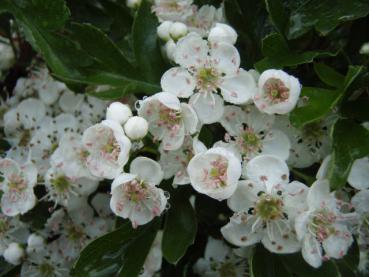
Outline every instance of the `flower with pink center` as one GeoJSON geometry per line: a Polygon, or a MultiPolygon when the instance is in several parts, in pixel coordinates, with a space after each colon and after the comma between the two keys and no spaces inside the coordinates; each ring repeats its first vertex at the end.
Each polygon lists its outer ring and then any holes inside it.
{"type": "Polygon", "coordinates": [[[263,72],[260,76],[258,83],[258,89],[253,98],[255,104],[259,110],[268,114],[284,114],[288,113],[296,106],[301,90],[301,86],[298,79],[292,76],[281,70],[270,69],[263,72]]]}
{"type": "Polygon", "coordinates": [[[229,198],[234,192],[236,190],[237,184],[241,174],[241,164],[239,159],[231,152],[224,148],[216,147],[203,152],[196,154],[190,161],[188,165],[187,170],[193,188],[197,191],[218,200],[223,200],[229,198]]]}
{"type": "Polygon", "coordinates": [[[181,103],[177,97],[167,92],[160,92],[141,101],[138,111],[139,116],[145,118],[149,123],[149,132],[153,135],[156,140],[162,141],[162,146],[164,150],[175,150],[180,148],[183,143],[185,135],[194,134],[197,130],[198,120],[195,112],[191,106],[185,103],[181,103]]]}
{"type": "Polygon", "coordinates": [[[329,184],[327,180],[317,180],[311,187],[308,193],[307,200],[308,209],[296,217],[295,226],[297,237],[302,243],[302,255],[307,263],[316,268],[321,266],[323,261],[332,258],[338,259],[343,257],[347,252],[353,241],[352,235],[347,225],[349,223],[348,220],[357,218],[355,213],[344,214],[340,211],[341,205],[340,201],[336,199],[329,189],[329,184]]]}
{"type": "Polygon", "coordinates": [[[199,35],[195,33],[191,33],[178,41],[174,54],[175,61],[179,66],[171,68],[162,76],[161,83],[162,89],[181,98],[190,98],[190,103],[194,108],[201,122],[208,124],[217,122],[223,114],[224,106],[224,100],[234,104],[244,104],[250,101],[256,91],[256,83],[251,74],[240,68],[240,57],[238,51],[232,44],[225,42],[221,42],[210,44],[199,35]],[[222,97],[217,93],[221,93],[222,97]]]}
{"type": "Polygon", "coordinates": [[[83,148],[88,152],[83,152],[86,157],[86,165],[93,176],[113,179],[123,171],[123,167],[126,163],[128,161],[131,144],[130,140],[126,137],[122,127],[117,122],[109,120],[105,120],[100,123],[94,125],[85,130],[82,139],[83,148]]]}
{"type": "Polygon", "coordinates": [[[0,176],[2,179],[0,187],[3,192],[1,199],[1,207],[4,214],[8,216],[14,216],[25,213],[34,207],[36,203],[36,196],[34,195],[33,188],[36,184],[37,180],[37,170],[33,163],[27,163],[23,165],[20,165],[13,160],[5,158],[0,160],[0,176]]]}
{"type": "Polygon", "coordinates": [[[145,157],[138,157],[131,162],[130,169],[130,173],[123,173],[116,177],[112,183],[111,192],[112,196],[110,202],[111,210],[118,216],[129,219],[134,227],[145,224],[150,221],[155,217],[160,215],[165,209],[167,202],[167,198],[163,190],[157,187],[163,178],[163,173],[159,164],[153,160],[145,157]]]}

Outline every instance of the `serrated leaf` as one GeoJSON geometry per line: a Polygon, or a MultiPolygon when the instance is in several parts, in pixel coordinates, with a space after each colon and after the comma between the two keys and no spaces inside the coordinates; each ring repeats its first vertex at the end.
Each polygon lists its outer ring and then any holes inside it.
{"type": "Polygon", "coordinates": [[[296,8],[291,11],[288,36],[291,40],[304,34],[312,28],[314,28],[323,35],[327,35],[331,31],[338,25],[346,21],[350,21],[359,18],[364,17],[369,14],[369,2],[367,1],[354,0],[350,1],[344,0],[303,0],[296,8]]]}
{"type": "Polygon", "coordinates": [[[197,229],[197,222],[195,212],[188,199],[182,195],[178,193],[172,198],[171,207],[168,212],[165,223],[163,236],[162,247],[163,255],[167,261],[171,263],[176,264],[186,252],[188,247],[193,244],[196,235],[197,229]]]}
{"type": "Polygon", "coordinates": [[[158,18],[151,12],[151,4],[148,0],[143,0],[135,17],[132,33],[133,41],[133,45],[135,56],[139,71],[147,82],[158,83],[164,70],[164,64],[159,47],[157,37],[158,18]]]}
{"type": "Polygon", "coordinates": [[[335,190],[344,187],[352,165],[355,160],[369,155],[369,131],[365,128],[352,120],[344,119],[340,119],[334,124],[332,132],[332,146],[333,150],[328,172],[328,178],[330,181],[331,188],[335,190]]]}
{"type": "Polygon", "coordinates": [[[324,64],[320,63],[314,63],[314,70],[320,80],[329,86],[336,88],[339,88],[343,86],[343,84],[345,76],[341,74],[332,68],[324,64]]]}
{"type": "Polygon", "coordinates": [[[259,71],[263,71],[270,68],[282,68],[288,66],[295,66],[300,64],[311,63],[317,58],[327,57],[336,55],[336,53],[318,50],[312,51],[307,51],[299,53],[291,50],[281,35],[276,33],[274,33],[265,37],[262,42],[262,52],[265,58],[255,64],[255,66],[259,71]]]}

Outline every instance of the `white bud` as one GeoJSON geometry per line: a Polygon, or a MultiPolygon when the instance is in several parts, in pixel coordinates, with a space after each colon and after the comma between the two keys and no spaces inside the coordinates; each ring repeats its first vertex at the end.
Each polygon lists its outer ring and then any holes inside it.
{"type": "Polygon", "coordinates": [[[127,2],[126,3],[129,8],[135,8],[139,7],[142,1],[143,0],[127,0],[127,2]]]}
{"type": "Polygon", "coordinates": [[[132,112],[129,106],[120,102],[112,102],[107,109],[106,114],[106,119],[115,121],[120,124],[124,124],[128,119],[128,118],[132,116],[132,112]]]}
{"type": "Polygon", "coordinates": [[[361,47],[359,52],[360,54],[364,54],[368,55],[369,53],[369,42],[365,42],[367,43],[364,43],[361,47]]]}
{"type": "Polygon", "coordinates": [[[45,246],[45,242],[44,238],[37,234],[33,233],[28,237],[27,242],[27,253],[40,249],[41,249],[45,246]]]}
{"type": "Polygon", "coordinates": [[[179,22],[176,22],[172,24],[169,29],[169,32],[172,39],[177,40],[182,37],[183,37],[187,34],[188,30],[187,26],[183,23],[179,22]]]}
{"type": "Polygon", "coordinates": [[[13,65],[15,60],[15,56],[12,48],[9,44],[3,43],[0,42],[0,70],[4,70],[8,69],[13,65]]]}
{"type": "Polygon", "coordinates": [[[176,47],[176,43],[171,39],[168,41],[167,41],[164,47],[165,49],[165,53],[168,59],[172,61],[174,61],[174,54],[176,47]]]}
{"type": "Polygon", "coordinates": [[[165,41],[171,40],[170,39],[170,33],[169,31],[174,22],[171,21],[163,21],[157,28],[157,34],[159,38],[165,41]]]}
{"type": "Polygon", "coordinates": [[[22,247],[17,243],[13,242],[8,245],[3,254],[4,259],[9,263],[15,265],[17,265],[21,263],[21,260],[24,255],[24,251],[22,247]]]}
{"type": "Polygon", "coordinates": [[[126,134],[130,139],[135,140],[139,140],[146,136],[148,132],[148,122],[144,118],[137,116],[135,116],[128,119],[124,126],[124,130],[126,134]]]}
{"type": "Polygon", "coordinates": [[[225,42],[233,44],[235,44],[237,39],[237,34],[235,30],[230,26],[226,24],[220,23],[216,23],[216,24],[210,31],[208,37],[208,41],[211,43],[225,42]]]}

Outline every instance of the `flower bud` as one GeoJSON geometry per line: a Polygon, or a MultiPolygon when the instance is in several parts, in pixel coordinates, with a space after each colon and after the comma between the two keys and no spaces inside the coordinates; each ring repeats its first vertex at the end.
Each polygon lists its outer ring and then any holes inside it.
{"type": "Polygon", "coordinates": [[[12,48],[10,45],[3,43],[0,42],[0,71],[3,70],[9,69],[14,63],[15,59],[15,56],[12,48]]]}
{"type": "Polygon", "coordinates": [[[208,42],[213,43],[226,42],[231,44],[235,44],[237,39],[237,34],[235,30],[230,26],[226,24],[220,23],[216,23],[216,24],[210,31],[208,37],[208,42]]]}
{"type": "Polygon", "coordinates": [[[41,249],[45,246],[45,242],[44,238],[39,235],[35,233],[33,233],[28,237],[27,242],[27,249],[26,249],[28,253],[34,251],[41,249]]]}
{"type": "Polygon", "coordinates": [[[126,134],[130,139],[135,140],[139,140],[146,136],[148,132],[148,122],[144,118],[137,116],[135,116],[128,119],[124,126],[124,130],[126,134]]]}
{"type": "Polygon", "coordinates": [[[17,243],[13,242],[8,245],[3,254],[4,259],[9,263],[15,265],[17,265],[21,263],[21,260],[24,255],[24,251],[22,247],[17,243]]]}
{"type": "Polygon", "coordinates": [[[120,124],[124,124],[128,119],[128,118],[132,116],[132,112],[129,106],[125,104],[118,102],[112,102],[107,109],[106,114],[106,119],[115,121],[120,124]]]}
{"type": "Polygon", "coordinates": [[[127,2],[126,3],[129,8],[135,8],[139,7],[142,1],[143,0],[127,0],[127,2]]]}
{"type": "Polygon", "coordinates": [[[367,42],[365,43],[361,46],[359,53],[361,54],[364,54],[369,55],[369,42],[367,42]]]}
{"type": "Polygon", "coordinates": [[[170,26],[169,31],[170,35],[173,40],[178,40],[179,38],[183,37],[187,34],[188,30],[187,26],[183,23],[179,22],[175,22],[170,26]]]}
{"type": "Polygon", "coordinates": [[[167,41],[164,47],[165,49],[165,53],[168,59],[172,61],[174,61],[174,54],[176,47],[176,43],[171,39],[168,41],[167,41]]]}
{"type": "Polygon", "coordinates": [[[173,22],[171,21],[163,21],[157,28],[157,34],[159,38],[165,41],[171,40],[170,39],[170,29],[173,24],[173,22]]]}

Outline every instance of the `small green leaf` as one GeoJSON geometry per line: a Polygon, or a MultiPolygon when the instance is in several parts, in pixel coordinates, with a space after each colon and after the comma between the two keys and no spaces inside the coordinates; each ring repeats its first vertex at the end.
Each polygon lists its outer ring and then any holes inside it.
{"type": "Polygon", "coordinates": [[[314,61],[314,59],[324,57],[335,56],[337,53],[333,53],[319,50],[302,52],[300,53],[296,52],[289,48],[287,44],[281,35],[276,33],[272,33],[264,38],[262,42],[262,52],[265,58],[255,64],[255,66],[259,71],[263,71],[270,68],[282,68],[286,66],[293,66],[301,64],[310,63],[314,61]]]}
{"type": "Polygon", "coordinates": [[[164,64],[159,47],[157,37],[157,29],[158,21],[156,16],[151,12],[151,4],[148,0],[143,0],[137,13],[134,21],[132,33],[133,39],[133,46],[135,55],[139,70],[146,81],[153,83],[158,83],[164,70],[164,64]]]}
{"type": "Polygon", "coordinates": [[[334,190],[344,187],[352,165],[355,160],[369,155],[369,131],[362,126],[351,120],[341,119],[334,124],[332,133],[333,147],[333,151],[328,173],[328,177],[330,181],[331,188],[334,190]]]}
{"type": "Polygon", "coordinates": [[[332,68],[324,64],[320,63],[314,63],[314,69],[320,80],[329,86],[336,88],[339,88],[343,86],[343,84],[345,76],[339,73],[332,68]]]}
{"type": "Polygon", "coordinates": [[[197,222],[195,212],[188,199],[182,195],[178,193],[171,198],[171,207],[168,212],[165,223],[163,236],[162,247],[163,255],[167,261],[173,264],[176,264],[186,252],[187,248],[194,243],[195,238],[197,230],[197,222]]]}
{"type": "Polygon", "coordinates": [[[287,12],[286,14],[286,10],[281,0],[265,0],[267,10],[271,19],[271,20],[276,28],[280,34],[284,36],[286,28],[288,24],[288,19],[289,17],[287,12]]]}
{"type": "Polygon", "coordinates": [[[369,14],[369,2],[367,1],[354,0],[350,1],[346,0],[304,0],[291,11],[288,36],[291,40],[304,34],[314,27],[319,32],[324,35],[328,34],[331,31],[338,25],[346,21],[349,21],[364,17],[369,14]]]}

